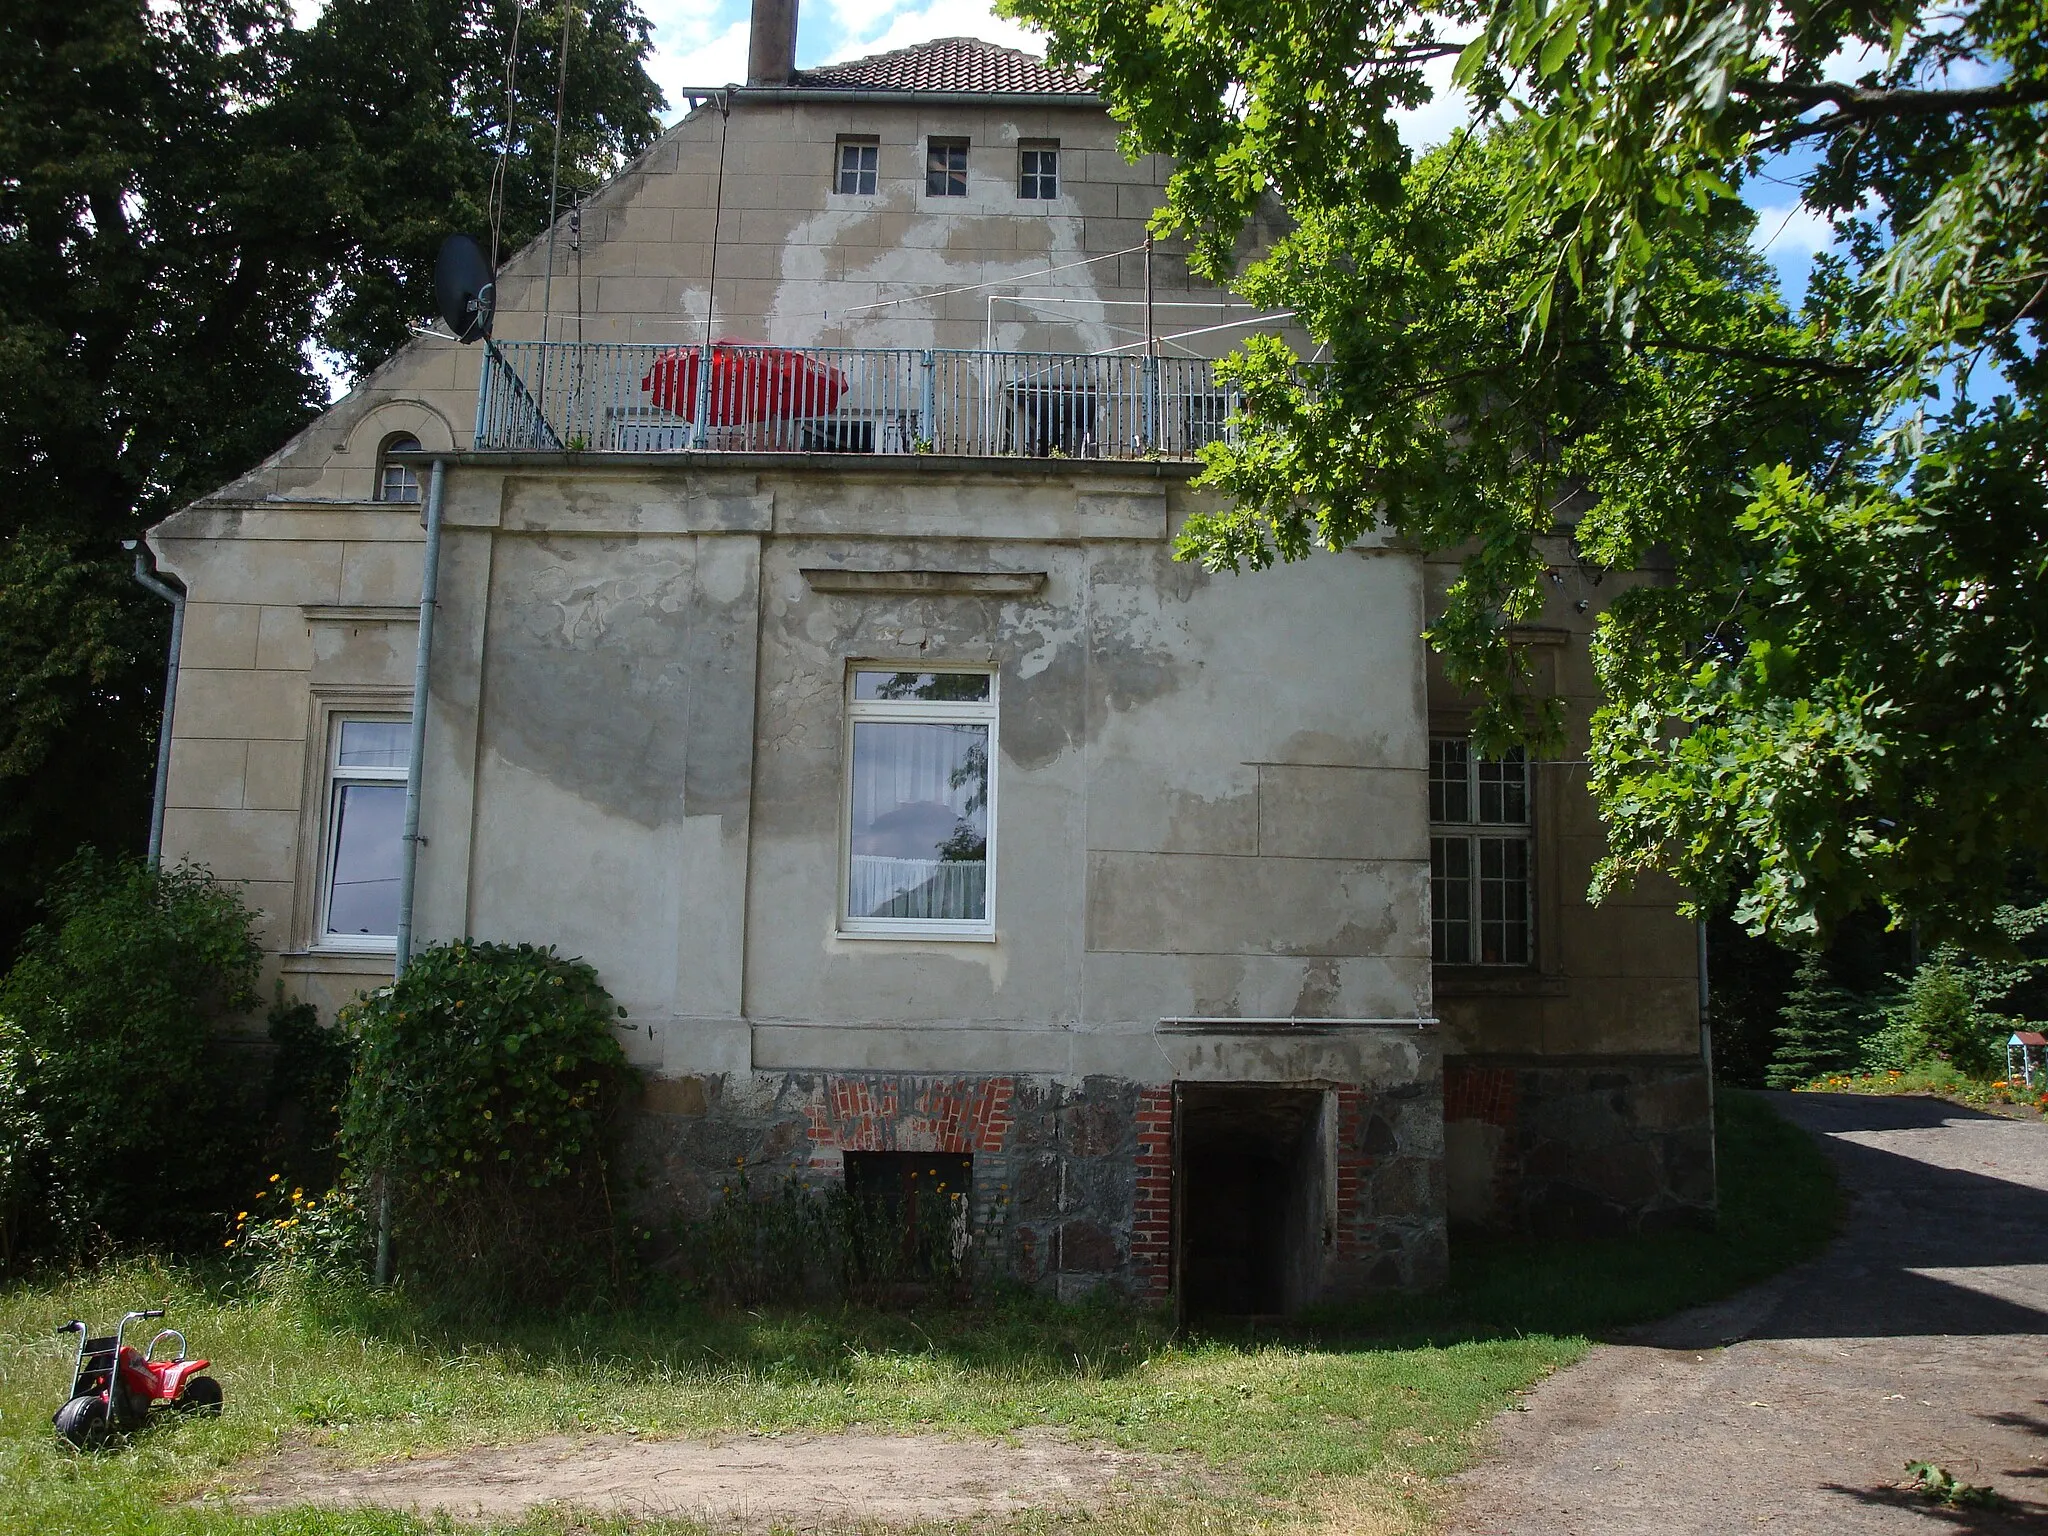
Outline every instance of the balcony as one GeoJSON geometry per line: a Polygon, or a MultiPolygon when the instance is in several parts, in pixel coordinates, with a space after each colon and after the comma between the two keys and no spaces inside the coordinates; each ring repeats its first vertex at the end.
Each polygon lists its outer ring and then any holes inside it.
{"type": "Polygon", "coordinates": [[[896,349],[790,348],[728,342],[686,347],[623,343],[509,342],[490,345],[483,360],[474,442],[483,451],[613,453],[760,452],[1141,460],[1190,458],[1231,432],[1236,400],[1207,359],[896,349]]]}

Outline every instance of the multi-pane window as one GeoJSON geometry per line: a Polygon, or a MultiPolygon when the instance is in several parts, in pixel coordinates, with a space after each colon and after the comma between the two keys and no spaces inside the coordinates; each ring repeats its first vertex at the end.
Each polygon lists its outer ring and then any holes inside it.
{"type": "Polygon", "coordinates": [[[377,500],[392,502],[418,502],[421,498],[420,482],[412,465],[392,461],[390,455],[397,453],[420,452],[423,445],[411,434],[396,434],[386,439],[379,450],[377,500]]]}
{"type": "Polygon", "coordinates": [[[322,885],[321,943],[341,947],[388,948],[396,941],[402,842],[410,730],[405,720],[345,718],[336,720],[329,761],[326,838],[322,885]]]}
{"type": "Polygon", "coordinates": [[[879,141],[869,138],[840,137],[837,142],[837,168],[836,191],[841,194],[872,195],[877,191],[879,141]]]}
{"type": "Polygon", "coordinates": [[[995,677],[987,671],[902,671],[856,668],[850,680],[847,843],[842,928],[849,933],[950,933],[966,936],[993,934],[990,881],[995,807],[995,677]]]}
{"type": "Polygon", "coordinates": [[[1432,937],[1435,961],[1442,964],[1527,965],[1532,961],[1532,899],[1529,778],[1527,761],[1519,748],[1496,760],[1478,757],[1464,737],[1442,737],[1430,741],[1429,791],[1432,937]]]}
{"type": "Polygon", "coordinates": [[[967,194],[967,171],[968,141],[964,139],[932,138],[927,141],[927,195],[963,197],[967,194]]]}
{"type": "Polygon", "coordinates": [[[1030,200],[1053,200],[1059,196],[1059,149],[1056,143],[1027,141],[1020,146],[1019,157],[1020,165],[1019,198],[1030,200]]]}

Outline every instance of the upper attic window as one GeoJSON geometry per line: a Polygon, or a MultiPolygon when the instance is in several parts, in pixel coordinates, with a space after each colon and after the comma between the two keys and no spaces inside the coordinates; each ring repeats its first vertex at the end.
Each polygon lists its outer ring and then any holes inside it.
{"type": "Polygon", "coordinates": [[[835,189],[839,194],[860,195],[874,195],[877,191],[878,161],[878,140],[873,138],[841,136],[837,141],[837,171],[835,189]]]}
{"type": "Polygon", "coordinates": [[[1019,152],[1019,197],[1026,200],[1055,200],[1059,195],[1059,147],[1056,141],[1022,141],[1019,152]]]}
{"type": "Polygon", "coordinates": [[[967,162],[969,142],[965,139],[932,138],[928,140],[926,194],[937,197],[965,197],[967,192],[967,162]]]}
{"type": "Polygon", "coordinates": [[[390,456],[397,453],[414,453],[422,451],[422,444],[416,436],[404,432],[386,437],[379,450],[376,500],[391,502],[418,502],[421,498],[420,482],[413,466],[392,461],[390,456]]]}

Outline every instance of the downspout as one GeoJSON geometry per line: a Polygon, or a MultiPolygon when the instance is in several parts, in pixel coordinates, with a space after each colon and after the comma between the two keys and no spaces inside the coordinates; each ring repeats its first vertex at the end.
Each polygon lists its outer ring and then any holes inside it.
{"type": "Polygon", "coordinates": [[[123,541],[135,554],[134,577],[145,589],[172,604],[172,617],[147,851],[147,865],[153,870],[160,866],[169,768],[186,596],[163,582],[150,571],[147,558],[137,541],[123,541]]]}
{"type": "Polygon", "coordinates": [[[429,676],[441,538],[446,459],[433,459],[425,511],[425,542],[413,692],[394,972],[394,981],[404,974],[412,953],[414,905],[418,851],[429,676]]]}
{"type": "Polygon", "coordinates": [[[1710,989],[1708,921],[1703,913],[1696,923],[1697,1002],[1699,1026],[1700,1052],[1706,1076],[1709,1117],[1710,1170],[1714,1178],[1715,1203],[1718,1208],[1718,1133],[1716,1129],[1716,1100],[1710,989]]]}
{"type": "MultiPolygon", "coordinates": [[[[433,459],[425,511],[425,541],[412,705],[393,981],[403,976],[412,954],[414,907],[417,867],[429,677],[441,538],[446,459],[433,459]]],[[[389,1284],[391,1268],[390,1235],[390,1204],[388,1183],[380,1174],[374,1280],[379,1287],[389,1284]]]]}

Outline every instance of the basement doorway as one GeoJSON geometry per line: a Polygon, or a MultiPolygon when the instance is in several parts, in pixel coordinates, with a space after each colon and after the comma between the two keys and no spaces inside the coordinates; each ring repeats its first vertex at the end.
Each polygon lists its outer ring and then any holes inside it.
{"type": "Polygon", "coordinates": [[[1334,1165],[1328,1093],[1319,1088],[1235,1083],[1176,1084],[1175,1268],[1179,1309],[1184,1316],[1254,1316],[1292,1313],[1316,1300],[1323,1286],[1325,1256],[1331,1245],[1334,1165]]]}

